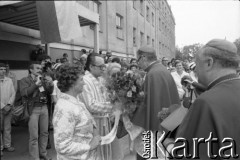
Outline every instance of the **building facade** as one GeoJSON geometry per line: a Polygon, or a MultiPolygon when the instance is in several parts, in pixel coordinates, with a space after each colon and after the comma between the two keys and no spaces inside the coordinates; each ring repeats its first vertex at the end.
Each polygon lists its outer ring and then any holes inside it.
{"type": "MultiPolygon", "coordinates": [[[[122,57],[135,57],[137,49],[144,45],[152,45],[158,53],[159,58],[164,56],[166,57],[173,58],[175,55],[175,21],[170,7],[167,1],[165,0],[156,1],[152,0],[135,0],[131,1],[125,0],[127,1],[77,1],[82,5],[91,10],[98,13],[100,17],[99,23],[99,27],[100,33],[99,40],[100,50],[107,51],[109,50],[113,52],[114,55],[122,57]]],[[[92,48],[93,34],[92,28],[87,26],[82,28],[84,36],[83,37],[83,42],[85,46],[92,48]]]]}
{"type": "MultiPolygon", "coordinates": [[[[82,30],[82,35],[78,44],[64,43],[57,43],[41,44],[41,36],[38,22],[35,2],[21,1],[23,2],[10,2],[14,4],[0,8],[0,48],[1,52],[0,56],[0,60],[10,61],[16,66],[14,67],[18,80],[27,75],[27,62],[31,60],[30,57],[31,52],[39,45],[46,46],[47,53],[52,57],[52,61],[62,57],[63,53],[67,53],[70,61],[81,56],[80,50],[83,49],[90,50],[94,50],[94,44],[98,41],[98,47],[104,55],[107,51],[112,51],[113,55],[121,57],[135,57],[137,49],[144,45],[152,45],[157,52],[159,58],[163,57],[167,57],[171,58],[175,56],[175,20],[168,2],[165,0],[153,1],[155,0],[109,1],[90,0],[88,1],[77,1],[78,4],[85,8],[89,12],[84,14],[94,14],[99,15],[99,19],[97,33],[98,38],[96,41],[96,24],[81,26],[82,30]]],[[[81,22],[85,22],[83,18],[81,22]]]]}

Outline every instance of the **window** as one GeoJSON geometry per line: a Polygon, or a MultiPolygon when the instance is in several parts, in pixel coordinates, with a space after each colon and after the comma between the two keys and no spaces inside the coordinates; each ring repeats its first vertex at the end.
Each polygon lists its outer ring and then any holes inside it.
{"type": "Polygon", "coordinates": [[[162,26],[161,27],[163,31],[163,35],[164,33],[164,23],[162,21],[162,26]]]}
{"type": "Polygon", "coordinates": [[[161,52],[161,42],[159,42],[159,52],[161,52]]]}
{"type": "Polygon", "coordinates": [[[137,9],[137,0],[133,0],[133,8],[136,9],[137,9]]]}
{"type": "Polygon", "coordinates": [[[133,46],[137,46],[136,39],[136,28],[133,28],[133,46]]]}
{"type": "Polygon", "coordinates": [[[148,6],[146,6],[146,17],[147,21],[151,22],[150,21],[150,16],[149,13],[150,15],[150,10],[148,6]]]}
{"type": "Polygon", "coordinates": [[[153,38],[152,41],[152,46],[154,49],[155,45],[154,43],[155,43],[153,38]]]}
{"type": "Polygon", "coordinates": [[[102,4],[100,3],[98,3],[98,7],[99,21],[99,29],[102,33],[103,29],[103,17],[102,8],[102,4]]]}
{"type": "Polygon", "coordinates": [[[150,45],[150,38],[151,37],[147,36],[147,45],[150,45]]]}
{"type": "Polygon", "coordinates": [[[154,22],[155,16],[154,18],[154,13],[152,13],[152,26],[154,26],[154,22]]]}
{"type": "Polygon", "coordinates": [[[161,18],[159,18],[159,31],[161,31],[161,18]]]}
{"type": "Polygon", "coordinates": [[[99,13],[99,9],[98,4],[100,3],[93,1],[89,1],[89,9],[94,12],[99,13]]]}
{"type": "Polygon", "coordinates": [[[140,0],[140,5],[141,15],[145,16],[144,15],[144,7],[143,0],[140,0]]]}
{"type": "Polygon", "coordinates": [[[117,36],[118,38],[123,39],[123,17],[121,15],[117,14],[116,15],[116,24],[117,36]]]}
{"type": "MultiPolygon", "coordinates": [[[[103,32],[101,31],[103,31],[103,27],[102,16],[103,18],[102,13],[102,7],[101,3],[93,1],[89,1],[89,9],[93,11],[94,12],[98,13],[99,15],[99,31],[103,32]]],[[[94,25],[90,25],[90,29],[94,30],[92,29],[94,29],[94,25]]]]}
{"type": "Polygon", "coordinates": [[[144,44],[144,33],[142,32],[140,32],[141,40],[141,46],[145,45],[144,44]]]}
{"type": "Polygon", "coordinates": [[[165,25],[165,35],[167,35],[167,29],[165,25]]]}
{"type": "Polygon", "coordinates": [[[121,28],[122,27],[121,22],[122,17],[118,14],[116,14],[116,26],[117,28],[121,28]]]}

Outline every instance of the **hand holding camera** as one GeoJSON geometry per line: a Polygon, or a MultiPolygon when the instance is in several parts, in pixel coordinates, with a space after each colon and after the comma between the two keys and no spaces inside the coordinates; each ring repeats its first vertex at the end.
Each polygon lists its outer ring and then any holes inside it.
{"type": "Polygon", "coordinates": [[[40,75],[38,75],[36,79],[38,80],[35,82],[36,85],[40,87],[41,85],[42,87],[42,76],[40,75]]]}

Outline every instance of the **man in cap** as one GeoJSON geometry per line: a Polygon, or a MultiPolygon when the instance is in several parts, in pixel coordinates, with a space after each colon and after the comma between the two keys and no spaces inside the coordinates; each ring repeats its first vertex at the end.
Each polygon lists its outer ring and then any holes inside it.
{"type": "MultiPolygon", "coordinates": [[[[217,39],[213,39],[200,49],[196,56],[196,71],[199,83],[207,86],[207,90],[198,97],[194,102],[185,118],[179,128],[176,138],[182,138],[189,143],[187,149],[189,152],[186,154],[191,154],[191,159],[221,159],[228,158],[232,159],[237,157],[236,154],[235,149],[239,150],[239,145],[236,146],[235,142],[240,143],[240,129],[239,125],[240,121],[239,114],[240,116],[240,103],[239,99],[240,95],[240,79],[238,74],[237,76],[237,69],[240,61],[240,57],[237,53],[237,49],[235,45],[229,41],[217,39]],[[198,142],[194,143],[194,138],[199,140],[198,142]],[[197,150],[195,144],[201,142],[200,146],[197,144],[197,150]]],[[[184,142],[176,142],[172,152],[176,160],[182,154],[183,148],[180,148],[176,154],[177,147],[181,146],[184,142]]],[[[187,159],[185,155],[182,159],[187,159]]]]}
{"type": "MultiPolygon", "coordinates": [[[[168,108],[171,104],[180,104],[177,88],[174,80],[167,68],[162,65],[157,59],[156,52],[152,47],[148,46],[144,46],[139,49],[137,53],[138,63],[140,68],[144,69],[147,73],[146,74],[144,85],[144,94],[145,92],[144,106],[138,109],[132,120],[133,124],[141,127],[145,130],[157,131],[162,130],[158,117],[158,113],[164,108],[168,108]]],[[[139,160],[144,159],[139,154],[137,158],[139,160]]]]}

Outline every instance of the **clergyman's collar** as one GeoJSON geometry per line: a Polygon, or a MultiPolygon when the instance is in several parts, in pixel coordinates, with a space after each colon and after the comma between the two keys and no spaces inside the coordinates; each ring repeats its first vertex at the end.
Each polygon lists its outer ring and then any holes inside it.
{"type": "Polygon", "coordinates": [[[215,86],[225,81],[227,81],[235,79],[239,79],[239,75],[237,74],[229,74],[224,76],[223,76],[219,78],[218,78],[210,83],[207,88],[207,90],[209,90],[215,86]]]}
{"type": "Polygon", "coordinates": [[[152,62],[151,62],[147,68],[146,67],[145,72],[148,72],[152,67],[154,65],[161,62],[157,61],[154,61],[152,62]]]}

